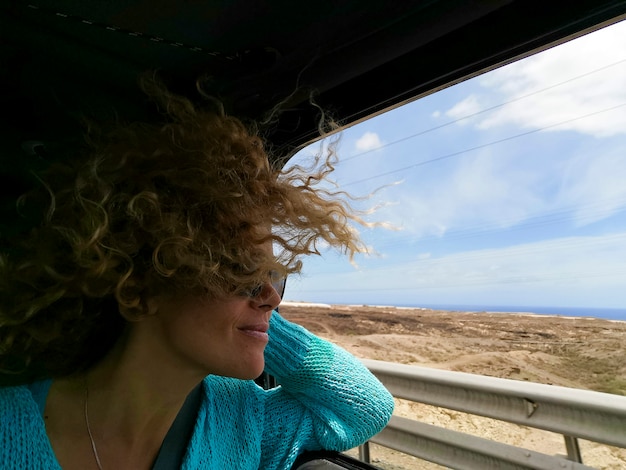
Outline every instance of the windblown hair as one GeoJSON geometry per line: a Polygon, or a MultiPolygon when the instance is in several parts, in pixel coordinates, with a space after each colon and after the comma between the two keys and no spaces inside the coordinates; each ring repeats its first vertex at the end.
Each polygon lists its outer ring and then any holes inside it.
{"type": "Polygon", "coordinates": [[[350,222],[364,223],[339,192],[321,188],[333,170],[334,149],[318,155],[310,169],[294,167],[286,172],[271,168],[262,138],[235,118],[171,93],[156,80],[142,82],[144,91],[156,101],[165,114],[164,124],[135,124],[89,130],[84,153],[53,166],[37,177],[41,183],[38,190],[22,197],[18,205],[23,213],[38,214],[38,220],[26,235],[3,246],[0,258],[0,372],[21,374],[27,378],[67,376],[89,368],[113,346],[126,322],[146,313],[146,298],[162,292],[201,295],[213,298],[239,294],[247,287],[266,281],[272,269],[284,275],[300,271],[301,256],[317,253],[320,241],[351,256],[365,250],[350,222]],[[270,241],[281,250],[274,256],[266,250],[270,241]]]}

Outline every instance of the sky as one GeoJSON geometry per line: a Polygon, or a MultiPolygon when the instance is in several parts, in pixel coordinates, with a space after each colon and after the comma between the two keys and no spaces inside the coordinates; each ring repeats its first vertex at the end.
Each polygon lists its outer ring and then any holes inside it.
{"type": "MultiPolygon", "coordinates": [[[[288,279],[286,301],[381,305],[482,305],[626,308],[626,20],[425,97],[342,131],[339,147],[339,163],[333,177],[340,188],[368,200],[356,202],[356,208],[379,207],[368,219],[387,225],[359,230],[371,253],[357,256],[352,264],[341,254],[325,249],[320,256],[306,257],[302,274],[288,279]]],[[[309,161],[321,146],[316,143],[295,155],[286,166],[309,161]]]]}

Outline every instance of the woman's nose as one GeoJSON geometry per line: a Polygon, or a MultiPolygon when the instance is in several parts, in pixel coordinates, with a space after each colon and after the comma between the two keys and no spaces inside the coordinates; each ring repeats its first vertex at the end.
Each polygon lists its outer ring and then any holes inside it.
{"type": "Polygon", "coordinates": [[[279,293],[274,285],[270,282],[265,282],[262,287],[256,296],[251,299],[252,301],[256,303],[258,308],[268,308],[272,310],[278,307],[282,299],[279,293]]]}

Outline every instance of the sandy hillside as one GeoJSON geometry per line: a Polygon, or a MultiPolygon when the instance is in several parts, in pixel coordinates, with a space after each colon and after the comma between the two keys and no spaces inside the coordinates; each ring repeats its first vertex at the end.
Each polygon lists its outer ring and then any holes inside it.
{"type": "MultiPolygon", "coordinates": [[[[383,307],[292,304],[286,303],[280,306],[281,315],[340,345],[359,357],[520,380],[607,392],[626,395],[626,323],[592,318],[475,312],[459,312],[383,307]]],[[[549,454],[566,454],[562,436],[448,410],[398,400],[395,414],[410,418],[549,454]]],[[[600,469],[626,469],[626,450],[580,441],[584,463],[600,469]]],[[[373,445],[372,456],[376,465],[385,470],[433,469],[442,467],[373,445]]]]}

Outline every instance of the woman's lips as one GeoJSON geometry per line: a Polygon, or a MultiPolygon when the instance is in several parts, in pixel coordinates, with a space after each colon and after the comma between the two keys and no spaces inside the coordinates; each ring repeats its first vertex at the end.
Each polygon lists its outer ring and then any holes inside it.
{"type": "Polygon", "coordinates": [[[269,336],[267,332],[269,329],[269,324],[265,323],[259,323],[261,324],[246,325],[238,328],[241,332],[245,334],[254,338],[262,340],[267,341],[269,340],[269,336]]]}

